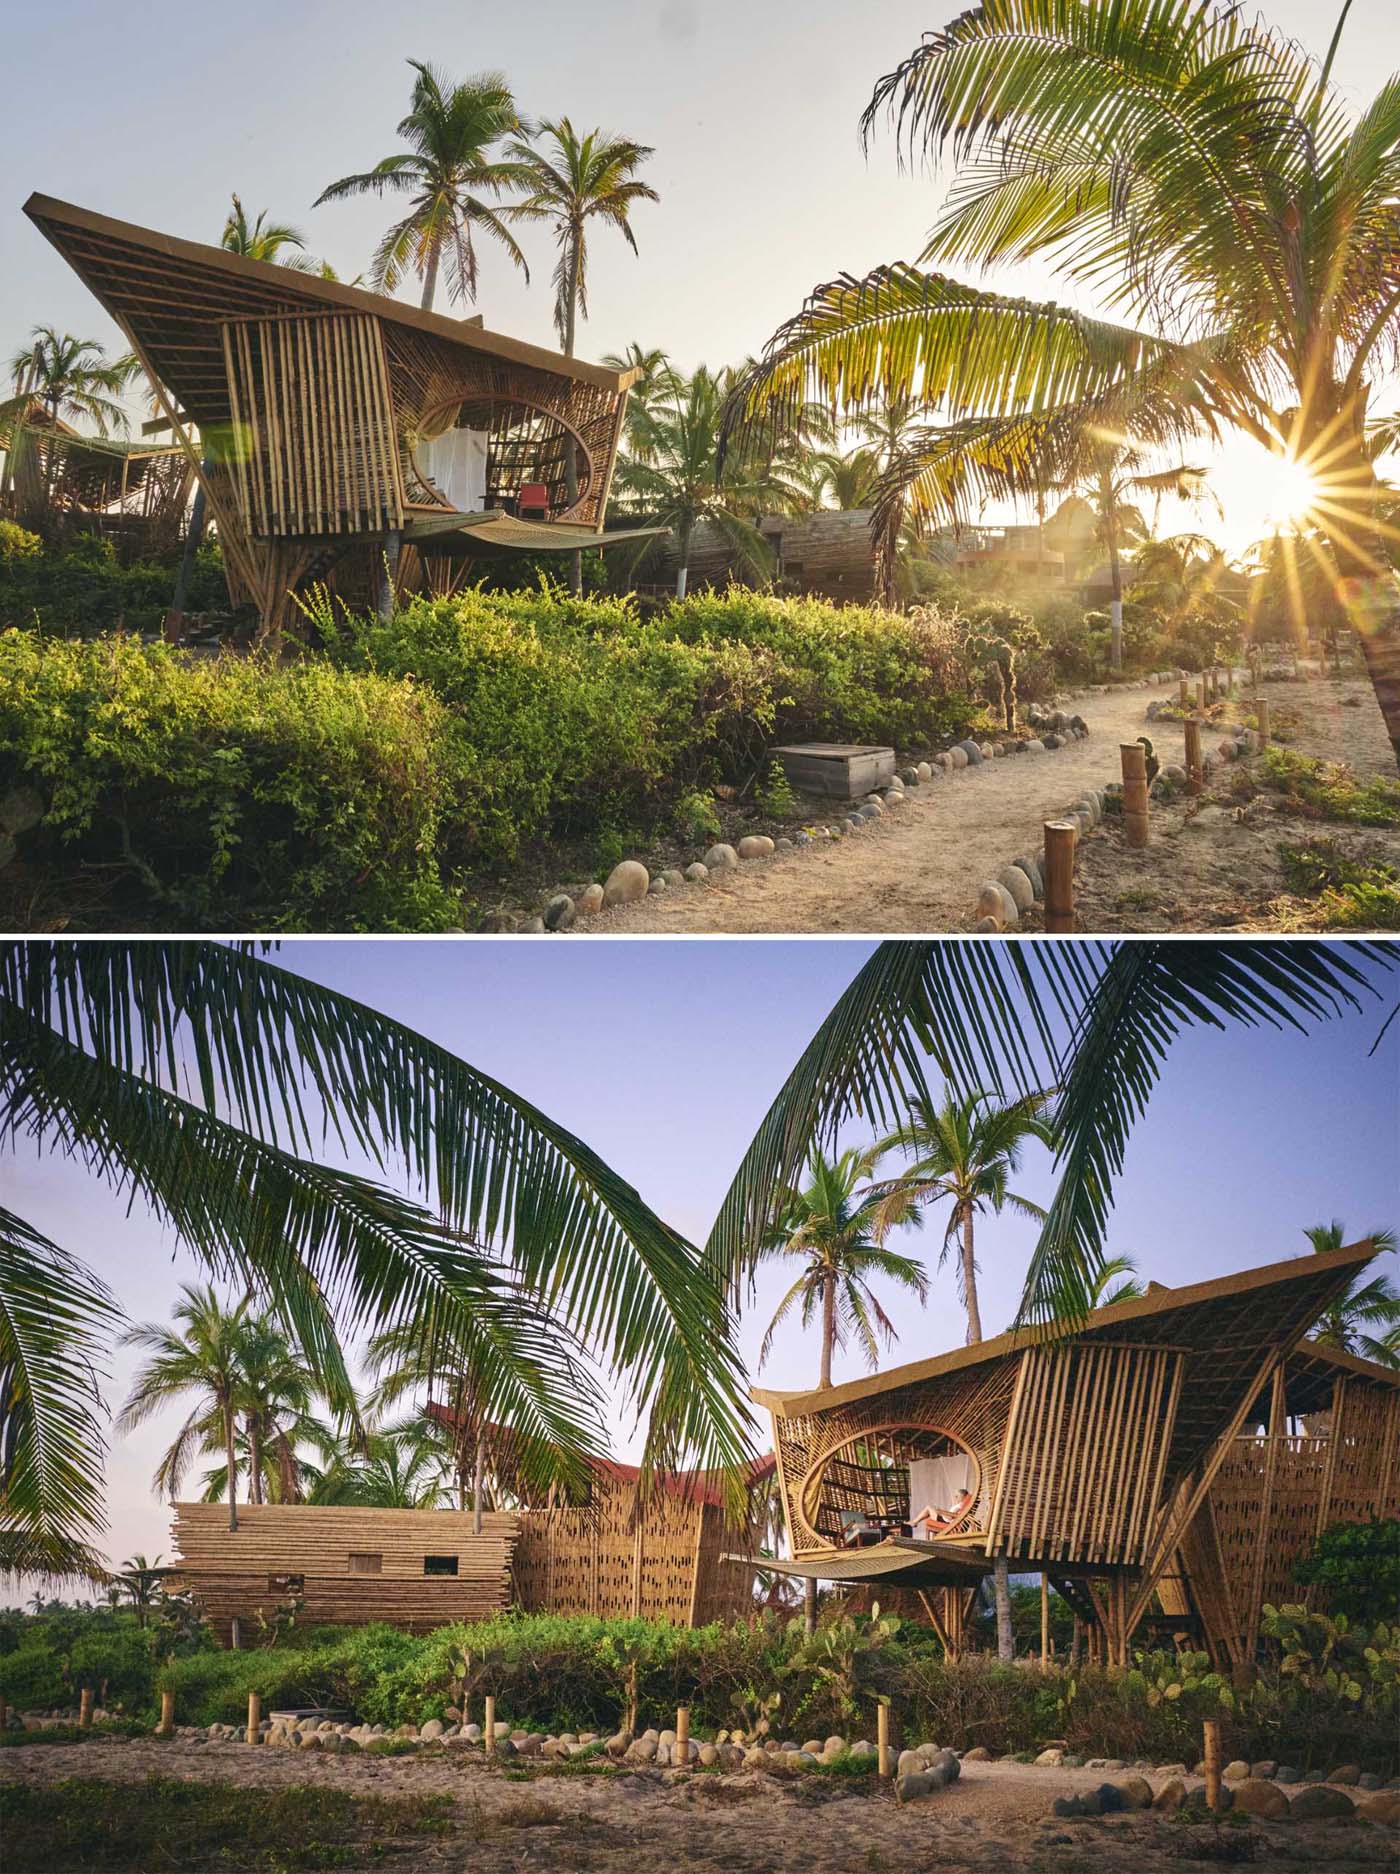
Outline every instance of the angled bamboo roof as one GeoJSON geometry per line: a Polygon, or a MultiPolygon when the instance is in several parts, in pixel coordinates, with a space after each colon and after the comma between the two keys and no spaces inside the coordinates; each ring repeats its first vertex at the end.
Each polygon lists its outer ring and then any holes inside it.
{"type": "MultiPolygon", "coordinates": [[[[1217,1356],[1216,1369],[1221,1378],[1263,1358],[1270,1347],[1297,1347],[1318,1317],[1376,1252],[1370,1238],[1336,1250],[1304,1255],[1181,1288],[1155,1288],[1146,1296],[1093,1310],[1073,1335],[1172,1347],[1217,1356]]],[[[1013,1332],[829,1388],[788,1393],[754,1388],[749,1396],[781,1417],[804,1417],[893,1392],[978,1365],[1018,1356],[1029,1346],[1057,1336],[1054,1328],[1013,1332]]],[[[1361,1360],[1369,1376],[1400,1386],[1400,1374],[1361,1360]]],[[[1323,1358],[1354,1361],[1355,1357],[1318,1349],[1323,1358]]]]}
{"type": "Polygon", "coordinates": [[[486,329],[482,324],[415,308],[391,297],[121,221],[36,192],[26,202],[24,212],[65,258],[116,321],[135,338],[191,420],[207,425],[230,420],[220,325],[241,319],[333,311],[361,313],[500,361],[575,380],[609,392],[622,392],[638,375],[588,363],[486,329]]]}

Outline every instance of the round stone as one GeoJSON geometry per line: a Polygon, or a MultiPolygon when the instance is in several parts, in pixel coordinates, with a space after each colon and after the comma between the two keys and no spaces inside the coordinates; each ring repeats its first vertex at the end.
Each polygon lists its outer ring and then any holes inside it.
{"type": "Polygon", "coordinates": [[[784,837],[779,837],[774,843],[776,853],[781,854],[789,853],[794,850],[794,840],[784,837]]]}
{"type": "Polygon", "coordinates": [[[1030,881],[1026,874],[1016,865],[1007,865],[996,873],[996,881],[1010,894],[1018,913],[1029,911],[1035,903],[1035,895],[1030,881]]]}
{"type": "Polygon", "coordinates": [[[1277,1820],[1290,1814],[1290,1800],[1274,1783],[1263,1780],[1249,1779],[1237,1784],[1234,1793],[1234,1807],[1242,1813],[1266,1820],[1277,1820]]]}
{"type": "Polygon", "coordinates": [[[1005,886],[994,880],[983,884],[977,903],[976,910],[977,917],[988,916],[998,917],[1003,927],[1014,927],[1018,924],[1019,916],[1015,902],[1005,886]]]}
{"type": "Polygon", "coordinates": [[[685,882],[685,874],[680,868],[672,867],[664,869],[660,876],[670,888],[679,887],[685,882]]]}
{"type": "Polygon", "coordinates": [[[962,746],[956,746],[948,752],[951,766],[955,769],[961,769],[969,766],[969,758],[966,748],[962,746]]]}
{"type": "Polygon", "coordinates": [[[775,849],[773,838],[761,835],[748,835],[739,841],[737,851],[740,859],[748,860],[771,857],[775,849]]]}
{"type": "Polygon", "coordinates": [[[575,920],[576,909],[573,899],[566,893],[557,893],[549,899],[542,917],[546,930],[561,930],[569,928],[575,920]]]}
{"type": "Polygon", "coordinates": [[[1324,1785],[1312,1785],[1301,1790],[1292,1799],[1290,1807],[1292,1819],[1298,1822],[1316,1820],[1342,1819],[1353,1815],[1355,1807],[1352,1799],[1343,1789],[1324,1785]]]}
{"type": "Polygon", "coordinates": [[[623,860],[614,866],[604,886],[604,901],[607,906],[639,900],[647,894],[650,883],[650,874],[645,866],[634,860],[623,860]]]}
{"type": "Polygon", "coordinates": [[[1034,753],[1045,752],[1046,743],[1037,738],[1028,739],[1024,744],[1024,748],[1025,752],[1034,753]]]}
{"type": "Polygon", "coordinates": [[[981,745],[971,738],[967,738],[958,746],[965,755],[968,765],[974,766],[979,765],[985,759],[981,745]]]}
{"type": "Polygon", "coordinates": [[[517,927],[517,934],[540,934],[544,932],[546,927],[542,918],[536,916],[521,922],[517,927]]]}
{"type": "Polygon", "coordinates": [[[669,889],[667,881],[659,875],[649,880],[648,895],[662,895],[669,889]]]}
{"type": "Polygon", "coordinates": [[[595,882],[586,886],[579,894],[575,902],[575,913],[580,916],[595,916],[603,910],[605,903],[604,886],[595,882]]]}
{"type": "Polygon", "coordinates": [[[697,861],[687,866],[684,871],[684,878],[691,882],[704,882],[709,876],[708,868],[704,863],[697,861]]]}
{"type": "Polygon", "coordinates": [[[914,771],[920,783],[926,783],[931,780],[933,773],[933,768],[930,762],[922,761],[917,763],[914,771]]]}
{"type": "Polygon", "coordinates": [[[999,932],[1002,928],[998,918],[991,915],[987,915],[979,918],[973,926],[974,933],[981,934],[999,932]]]}
{"type": "Polygon", "coordinates": [[[933,762],[942,772],[947,772],[960,764],[954,761],[952,751],[942,751],[934,756],[933,762]]]}
{"type": "Polygon", "coordinates": [[[734,868],[739,864],[738,855],[733,846],[727,843],[721,842],[712,846],[704,855],[704,863],[709,872],[734,868]]]}
{"type": "Polygon", "coordinates": [[[1026,876],[1030,880],[1035,900],[1040,901],[1043,897],[1044,890],[1042,873],[1037,861],[1029,855],[1018,855],[1013,862],[1026,876]]]}

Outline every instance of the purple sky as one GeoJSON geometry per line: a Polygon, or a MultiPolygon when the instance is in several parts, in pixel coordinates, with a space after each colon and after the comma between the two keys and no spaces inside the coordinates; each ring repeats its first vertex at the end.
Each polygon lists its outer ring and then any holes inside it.
{"type": "MultiPolygon", "coordinates": [[[[362,940],[286,943],[281,963],[376,1006],[413,1025],[520,1092],[589,1142],[672,1224],[701,1241],[756,1125],[811,1034],[872,947],[843,940],[565,943],[362,940]]],[[[1306,1038],[1265,1031],[1188,1032],[1172,1047],[1161,1084],[1131,1142],[1110,1237],[1110,1251],[1134,1255],[1143,1274],[1175,1286],[1264,1263],[1302,1250],[1302,1226],[1340,1216],[1354,1238],[1373,1226],[1400,1223],[1400,1024],[1367,1056],[1396,988],[1389,997],[1306,1038]]],[[[70,1163],[23,1154],[4,1162],[5,1201],[107,1278],[132,1319],[165,1319],[178,1282],[198,1274],[188,1255],[149,1217],[126,1208],[70,1163]]],[[[168,1553],[168,1512],[150,1493],[150,1476],[181,1415],[171,1412],[114,1445],[108,1466],[112,1555],[168,1553]]],[[[926,1310],[889,1297],[901,1338],[887,1365],[960,1344],[964,1329],[950,1272],[936,1272],[941,1221],[899,1242],[928,1261],[934,1284],[926,1310]]],[[[979,1234],[984,1330],[998,1332],[1011,1317],[1035,1229],[1011,1216],[984,1221],[979,1234]]],[[[781,1332],[761,1380],[778,1387],[815,1383],[817,1347],[795,1324],[781,1332]]],[[[771,1269],[741,1324],[741,1348],[752,1370],[767,1319],[793,1272],[771,1269]]],[[[1044,1202],[1052,1189],[1045,1154],[1033,1148],[1018,1188],[1044,1202]]],[[[124,1352],[113,1358],[111,1399],[122,1399],[135,1361],[124,1352]]],[[[836,1378],[864,1370],[848,1353],[836,1378]]]]}

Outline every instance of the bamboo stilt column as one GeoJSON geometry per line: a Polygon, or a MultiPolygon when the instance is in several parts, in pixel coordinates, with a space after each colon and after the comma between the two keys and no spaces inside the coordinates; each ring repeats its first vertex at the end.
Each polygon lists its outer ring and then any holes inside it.
{"type": "Polygon", "coordinates": [[[882,1700],[877,1707],[877,1748],[878,1774],[881,1779],[888,1778],[890,1774],[889,1749],[889,1708],[887,1703],[882,1700]]]}
{"type": "Polygon", "coordinates": [[[1267,700],[1260,698],[1256,703],[1257,726],[1259,735],[1262,743],[1267,744],[1270,738],[1270,706],[1267,700]]]}
{"type": "Polygon", "coordinates": [[[1074,856],[1078,830],[1076,825],[1068,822],[1049,822],[1043,826],[1045,863],[1044,873],[1045,899],[1044,921],[1046,932],[1068,933],[1074,930],[1073,885],[1074,856]]]}
{"type": "Polygon", "coordinates": [[[79,1727],[85,1729],[90,1728],[92,1721],[92,1717],[94,1697],[93,1689],[89,1686],[83,1686],[80,1692],[79,1719],[79,1727]]]}
{"type": "Polygon", "coordinates": [[[158,1736],[169,1737],[173,1734],[175,1697],[172,1691],[166,1690],[161,1693],[161,1714],[158,1729],[158,1736]]]}
{"type": "Polygon", "coordinates": [[[1204,783],[1201,738],[1201,725],[1199,719],[1193,718],[1184,723],[1185,739],[1185,762],[1188,779],[1188,791],[1195,796],[1201,793],[1204,783]]]}
{"type": "Polygon", "coordinates": [[[689,1761],[689,1732],[690,1710],[689,1706],[681,1706],[677,1708],[676,1725],[676,1740],[675,1761],[682,1765],[689,1761]]]}
{"type": "Polygon", "coordinates": [[[1120,744],[1120,755],[1123,784],[1123,812],[1126,844],[1131,849],[1142,849],[1148,844],[1148,787],[1146,771],[1146,751],[1140,743],[1120,744]]]}
{"type": "Polygon", "coordinates": [[[257,1745],[260,1741],[261,1703],[259,1693],[251,1691],[248,1695],[246,1742],[250,1745],[257,1745]]]}
{"type": "Polygon", "coordinates": [[[1221,1772],[1221,1747],[1218,1721],[1207,1720],[1203,1722],[1206,1799],[1208,1807],[1213,1811],[1220,1808],[1222,1783],[1221,1772]]]}
{"type": "Polygon", "coordinates": [[[484,1701],[483,1746],[486,1756],[495,1756],[495,1697],[489,1694],[484,1701]]]}

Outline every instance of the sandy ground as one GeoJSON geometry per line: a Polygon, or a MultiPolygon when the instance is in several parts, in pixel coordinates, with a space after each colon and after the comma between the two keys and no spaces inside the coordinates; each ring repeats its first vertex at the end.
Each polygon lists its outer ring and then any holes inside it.
{"type": "MultiPolygon", "coordinates": [[[[910,793],[905,805],[849,839],[815,846],[773,860],[745,862],[734,874],[616,909],[578,928],[597,934],[793,933],[798,932],[872,934],[968,930],[981,884],[1019,853],[1039,850],[1044,825],[1089,786],[1101,786],[1119,775],[1119,743],[1149,732],[1163,765],[1184,759],[1184,731],[1178,723],[1145,724],[1147,703],[1172,698],[1166,686],[1136,686],[1067,704],[1085,716],[1090,737],[1044,754],[1010,756],[957,772],[910,793]]],[[[1206,749],[1221,738],[1207,732],[1206,749]]]]}
{"type": "MultiPolygon", "coordinates": [[[[1325,838],[1357,857],[1368,855],[1400,864],[1400,829],[1343,825],[1298,817],[1270,792],[1242,804],[1240,794],[1250,792],[1240,769],[1225,767],[1216,771],[1201,799],[1154,806],[1150,847],[1138,853],[1126,849],[1120,821],[1109,819],[1081,845],[1076,870],[1076,905],[1081,929],[1094,932],[1281,931],[1312,928],[1313,908],[1308,900],[1288,898],[1279,848],[1325,838]]],[[[1286,746],[1307,755],[1349,763],[1358,775],[1395,776],[1394,757],[1369,683],[1364,678],[1314,679],[1265,686],[1274,717],[1289,711],[1298,721],[1286,746]]]]}
{"type": "MultiPolygon", "coordinates": [[[[1395,1832],[1366,1824],[1254,1825],[1249,1831],[1192,1826],[1146,1814],[1061,1822],[1048,1816],[1054,1797],[1101,1784],[1103,1772],[1037,1769],[1007,1762],[969,1764],[951,1788],[901,1808],[891,1794],[810,1778],[748,1774],[668,1778],[660,1773],[515,1779],[453,1754],[405,1758],[335,1757],[178,1740],[105,1740],[74,1748],[39,1747],[6,1751],[0,1781],[53,1782],[75,1774],[136,1782],[152,1775],[260,1786],[328,1784],[354,1794],[388,1796],[451,1794],[460,1809],[461,1827],[454,1835],[392,1858],[402,1873],[517,1874],[544,1868],[559,1874],[679,1874],[692,1868],[734,1874],[924,1874],[925,1869],[974,1874],[1140,1874],[1228,1858],[1266,1869],[1324,1865],[1335,1874],[1395,1865],[1395,1832]]],[[[6,1858],[6,1874],[31,1874],[6,1858]]]]}

